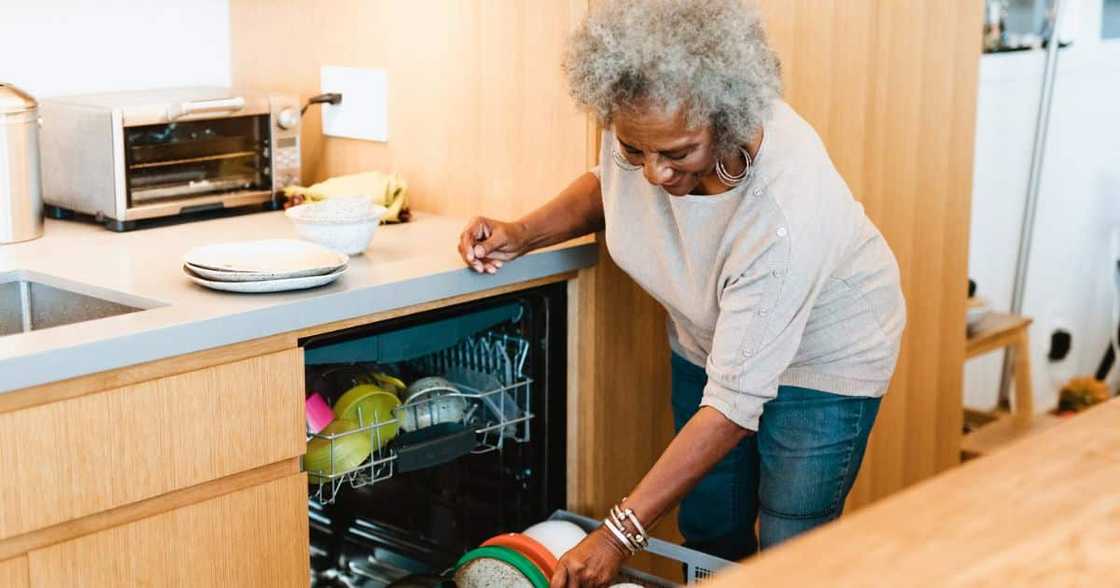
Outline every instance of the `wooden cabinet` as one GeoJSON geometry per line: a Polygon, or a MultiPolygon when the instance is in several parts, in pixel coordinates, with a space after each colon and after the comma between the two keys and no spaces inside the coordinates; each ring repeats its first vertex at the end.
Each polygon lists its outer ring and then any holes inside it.
{"type": "Polygon", "coordinates": [[[0,540],[97,513],[301,455],[304,451],[302,358],[300,350],[292,349],[0,414],[0,471],[4,471],[3,499],[0,503],[0,540]]]}
{"type": "MultiPolygon", "coordinates": [[[[306,587],[308,580],[308,521],[306,503],[307,482],[305,474],[297,474],[220,496],[127,524],[83,536],[31,552],[24,558],[32,588],[68,586],[84,588],[134,586],[231,586],[306,587]]],[[[0,564],[0,584],[7,586],[3,581],[4,564],[0,564]]]]}
{"type": "Polygon", "coordinates": [[[297,462],[305,450],[303,358],[293,339],[247,343],[15,392],[0,402],[0,469],[0,586],[307,586],[308,577],[307,481],[297,462]]]}
{"type": "Polygon", "coordinates": [[[0,561],[0,586],[7,588],[26,588],[29,586],[27,557],[22,556],[4,561],[0,561]]]}

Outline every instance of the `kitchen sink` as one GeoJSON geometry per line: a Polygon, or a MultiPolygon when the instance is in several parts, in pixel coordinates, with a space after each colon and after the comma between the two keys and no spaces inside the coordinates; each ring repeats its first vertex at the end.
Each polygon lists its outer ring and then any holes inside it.
{"type": "Polygon", "coordinates": [[[142,311],[162,305],[158,302],[103,288],[29,271],[0,272],[0,336],[23,333],[142,311]]]}

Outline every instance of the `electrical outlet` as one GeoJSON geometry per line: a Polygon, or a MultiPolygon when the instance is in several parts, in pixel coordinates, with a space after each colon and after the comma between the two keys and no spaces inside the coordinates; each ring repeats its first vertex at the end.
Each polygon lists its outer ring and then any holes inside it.
{"type": "Polygon", "coordinates": [[[1053,345],[1053,336],[1057,333],[1064,333],[1069,336],[1067,353],[1063,354],[1062,358],[1056,360],[1050,356],[1050,361],[1061,361],[1065,359],[1070,355],[1069,351],[1073,351],[1077,344],[1075,330],[1072,326],[1072,322],[1060,316],[1048,321],[1048,331],[1046,331],[1050,339],[1050,344],[1053,345]]]}
{"type": "Polygon", "coordinates": [[[1067,328],[1059,327],[1053,330],[1050,335],[1049,349],[1047,357],[1051,363],[1063,361],[1068,357],[1072,348],[1072,334],[1067,328]]]}
{"type": "Polygon", "coordinates": [[[342,94],[342,102],[337,105],[322,105],[322,134],[329,136],[386,142],[389,135],[387,105],[387,75],[385,70],[335,66],[322,66],[321,71],[321,89],[323,93],[334,92],[342,94]]]}

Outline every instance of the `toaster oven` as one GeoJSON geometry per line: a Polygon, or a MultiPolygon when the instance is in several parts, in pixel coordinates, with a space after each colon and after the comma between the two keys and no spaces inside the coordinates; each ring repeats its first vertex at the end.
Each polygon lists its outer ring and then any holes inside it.
{"type": "Polygon", "coordinates": [[[160,90],[63,97],[43,100],[41,105],[44,199],[49,212],[56,216],[89,215],[116,231],[134,228],[138,222],[213,210],[251,207],[277,208],[280,189],[300,181],[300,110],[297,96],[232,90],[227,88],[177,88],[160,90]]]}

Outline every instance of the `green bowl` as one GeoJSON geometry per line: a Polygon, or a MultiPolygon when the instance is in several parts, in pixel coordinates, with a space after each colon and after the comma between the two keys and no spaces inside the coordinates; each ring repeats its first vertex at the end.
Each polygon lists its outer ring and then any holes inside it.
{"type": "Polygon", "coordinates": [[[308,442],[307,452],[304,458],[304,466],[309,475],[309,484],[318,484],[331,481],[329,476],[345,473],[358,467],[371,455],[373,449],[370,435],[368,431],[355,432],[351,434],[344,434],[360,428],[357,422],[347,419],[336,419],[319,433],[308,442]],[[333,471],[332,468],[332,443],[333,445],[333,471]]]}
{"type": "Polygon", "coordinates": [[[550,579],[545,577],[542,571],[526,557],[514,550],[498,546],[484,546],[469,551],[461,557],[455,567],[456,571],[470,562],[478,559],[487,558],[498,560],[510,564],[520,572],[536,588],[548,588],[550,579]]]}

